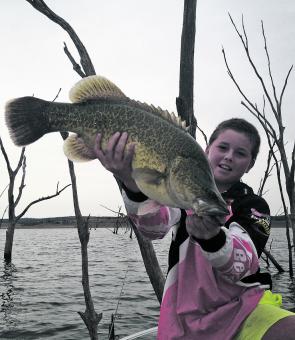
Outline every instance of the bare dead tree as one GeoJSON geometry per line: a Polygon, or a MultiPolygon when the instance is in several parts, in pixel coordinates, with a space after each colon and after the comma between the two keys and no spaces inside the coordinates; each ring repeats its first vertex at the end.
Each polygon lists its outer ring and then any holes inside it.
{"type": "Polygon", "coordinates": [[[26,206],[22,212],[17,215],[16,213],[16,209],[20,201],[25,187],[26,167],[25,147],[22,148],[17,166],[13,171],[6,151],[1,138],[0,139],[0,149],[6,163],[8,173],[9,177],[8,194],[8,226],[6,232],[6,238],[4,252],[4,258],[7,263],[10,263],[12,258],[12,252],[14,235],[15,227],[17,223],[26,213],[32,206],[42,201],[48,200],[57,196],[61,194],[70,184],[65,186],[61,189],[58,188],[58,183],[55,194],[44,197],[39,198],[33,201],[26,206]],[[22,174],[21,181],[16,198],[14,197],[15,181],[20,169],[22,169],[22,174]]]}
{"type": "Polygon", "coordinates": [[[295,142],[294,142],[289,165],[285,143],[285,128],[283,120],[282,105],[284,95],[293,66],[289,68],[281,91],[278,93],[277,88],[274,82],[271,68],[271,64],[263,22],[261,20],[261,26],[268,69],[268,75],[272,90],[268,90],[265,80],[258,70],[250,53],[248,38],[245,27],[243,17],[242,20],[242,34],[238,29],[230,14],[229,16],[232,24],[241,42],[248,61],[262,89],[263,99],[264,104],[262,109],[245,94],[232,72],[229,66],[224,49],[222,51],[226,67],[229,75],[243,99],[241,103],[259,122],[263,128],[268,139],[268,144],[275,162],[280,193],[286,219],[286,230],[289,252],[289,269],[290,275],[293,275],[293,271],[291,251],[292,247],[289,231],[291,228],[293,232],[293,245],[295,238],[295,222],[293,218],[290,218],[290,212],[292,217],[295,216],[294,181],[295,159],[295,142]],[[289,208],[287,206],[281,181],[281,166],[282,164],[285,178],[285,188],[288,196],[289,208]],[[277,158],[273,149],[270,149],[274,143],[280,156],[280,159],[277,158]],[[268,116],[265,112],[265,99],[269,108],[268,116]],[[274,118],[275,124],[272,123],[270,116],[274,118]]]}

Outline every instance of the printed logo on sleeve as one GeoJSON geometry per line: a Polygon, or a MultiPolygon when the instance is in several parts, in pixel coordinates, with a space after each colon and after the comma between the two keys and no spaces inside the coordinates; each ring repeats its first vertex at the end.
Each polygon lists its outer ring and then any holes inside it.
{"type": "Polygon", "coordinates": [[[257,221],[254,223],[257,224],[261,227],[262,227],[266,234],[269,235],[270,233],[270,216],[267,214],[261,213],[256,210],[257,209],[251,208],[251,218],[257,221]]]}

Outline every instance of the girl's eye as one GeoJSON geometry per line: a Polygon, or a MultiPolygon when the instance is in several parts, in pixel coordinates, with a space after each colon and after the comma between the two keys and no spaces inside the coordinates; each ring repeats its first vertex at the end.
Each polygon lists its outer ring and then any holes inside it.
{"type": "Polygon", "coordinates": [[[238,156],[243,157],[247,156],[246,155],[246,153],[242,151],[239,151],[237,152],[238,156]]]}
{"type": "Polygon", "coordinates": [[[217,147],[221,150],[226,150],[226,146],[224,145],[220,145],[217,147]]]}

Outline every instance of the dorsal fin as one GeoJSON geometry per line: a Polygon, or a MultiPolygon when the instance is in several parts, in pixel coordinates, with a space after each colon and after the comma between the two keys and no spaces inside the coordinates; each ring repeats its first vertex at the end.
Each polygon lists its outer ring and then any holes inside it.
{"type": "Polygon", "coordinates": [[[70,91],[69,95],[70,99],[73,103],[83,102],[83,101],[99,99],[125,99],[126,97],[122,91],[114,84],[106,78],[98,75],[94,75],[87,77],[83,78],[77,83],[73,87],[70,91]]]}
{"type": "Polygon", "coordinates": [[[69,94],[70,100],[74,103],[82,102],[90,100],[106,99],[109,100],[125,100],[129,103],[127,104],[135,107],[158,115],[170,122],[178,126],[187,131],[186,123],[173,113],[170,113],[166,110],[164,110],[159,107],[157,107],[129,99],[116,85],[103,76],[94,75],[88,77],[82,78],[79,82],[74,85],[69,94]]]}
{"type": "Polygon", "coordinates": [[[186,122],[182,120],[181,119],[181,118],[174,113],[170,113],[170,112],[159,107],[156,107],[152,105],[148,105],[148,104],[137,101],[130,100],[127,105],[131,105],[135,107],[152,113],[158,115],[186,131],[188,130],[186,126],[186,122]]]}

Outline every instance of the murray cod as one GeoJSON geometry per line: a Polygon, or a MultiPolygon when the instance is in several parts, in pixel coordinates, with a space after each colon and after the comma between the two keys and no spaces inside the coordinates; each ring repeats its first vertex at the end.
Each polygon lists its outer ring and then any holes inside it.
{"type": "Polygon", "coordinates": [[[46,101],[33,97],[23,97],[11,100],[6,105],[5,116],[10,135],[15,144],[19,146],[24,146],[34,142],[45,134],[52,132],[64,131],[73,132],[64,142],[64,152],[71,161],[88,161],[96,158],[94,148],[97,133],[102,133],[102,150],[106,147],[107,142],[111,135],[118,131],[128,133],[128,144],[135,143],[135,152],[132,162],[132,176],[140,190],[148,197],[165,205],[187,209],[191,209],[199,215],[227,215],[227,207],[217,188],[205,153],[196,141],[187,131],[184,124],[175,115],[161,109],[129,99],[118,87],[104,77],[98,76],[92,76],[81,79],[71,90],[70,95],[71,103],[62,103],[46,101]]]}

